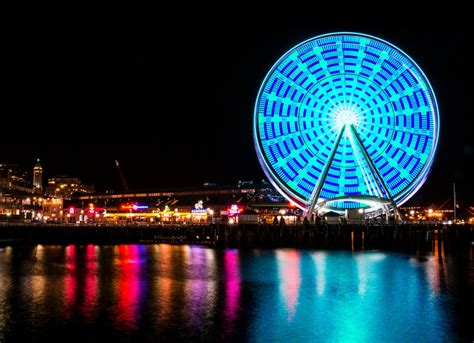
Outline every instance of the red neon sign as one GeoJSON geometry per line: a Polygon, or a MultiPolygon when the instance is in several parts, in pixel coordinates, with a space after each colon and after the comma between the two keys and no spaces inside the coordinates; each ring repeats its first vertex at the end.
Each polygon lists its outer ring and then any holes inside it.
{"type": "Polygon", "coordinates": [[[123,203],[125,204],[121,204],[120,207],[121,210],[134,210],[132,211],[143,210],[148,209],[148,205],[144,205],[133,203],[134,204],[127,203],[123,203]]]}

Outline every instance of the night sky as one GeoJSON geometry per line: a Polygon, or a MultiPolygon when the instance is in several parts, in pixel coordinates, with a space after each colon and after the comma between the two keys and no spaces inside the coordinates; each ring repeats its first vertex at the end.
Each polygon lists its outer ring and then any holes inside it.
{"type": "Polygon", "coordinates": [[[4,95],[11,106],[5,106],[1,119],[0,161],[18,163],[25,167],[33,167],[36,157],[41,158],[46,178],[61,174],[76,176],[95,185],[98,190],[121,189],[120,177],[113,161],[118,158],[131,188],[168,188],[201,186],[205,181],[223,184],[235,183],[239,180],[260,180],[264,177],[255,154],[252,133],[253,108],[259,87],[268,71],[281,55],[302,41],[321,34],[337,31],[351,31],[371,34],[391,42],[407,53],[423,70],[433,86],[440,107],[441,131],[437,157],[429,179],[412,201],[439,204],[451,197],[452,182],[456,181],[460,205],[473,202],[473,93],[470,47],[472,37],[465,26],[426,25],[390,27],[387,23],[364,25],[345,20],[338,24],[327,24],[314,20],[294,25],[271,20],[265,21],[242,17],[217,19],[213,16],[177,18],[169,25],[161,21],[166,14],[161,13],[157,20],[144,26],[133,24],[125,29],[117,29],[111,24],[96,30],[88,27],[86,22],[70,30],[51,25],[43,30],[29,32],[8,55],[6,83],[9,87],[4,95]]]}

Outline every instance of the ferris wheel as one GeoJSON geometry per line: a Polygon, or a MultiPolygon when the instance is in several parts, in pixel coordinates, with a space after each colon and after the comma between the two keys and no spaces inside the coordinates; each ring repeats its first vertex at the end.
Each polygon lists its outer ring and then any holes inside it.
{"type": "Polygon", "coordinates": [[[254,114],[254,140],[259,161],[266,175],[279,192],[302,209],[311,213],[322,208],[337,211],[363,208],[368,211],[381,209],[398,211],[396,207],[407,201],[424,183],[433,163],[439,135],[439,116],[436,98],[429,82],[423,72],[409,56],[393,45],[376,37],[357,33],[332,33],[310,39],[292,48],[278,60],[265,77],[258,94],[254,114]]]}

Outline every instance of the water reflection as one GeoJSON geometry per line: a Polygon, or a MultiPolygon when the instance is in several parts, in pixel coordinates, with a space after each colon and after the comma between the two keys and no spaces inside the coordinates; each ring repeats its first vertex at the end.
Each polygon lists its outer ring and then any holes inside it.
{"type": "MultiPolygon", "coordinates": [[[[30,272],[29,274],[22,279],[23,283],[20,291],[31,305],[32,310],[30,313],[31,317],[30,317],[33,322],[42,322],[47,310],[46,288],[47,282],[45,266],[46,260],[46,248],[41,245],[38,245],[33,254],[33,260],[36,262],[32,265],[26,266],[30,272]]],[[[16,287],[12,288],[14,292],[16,287]]]]}
{"type": "Polygon", "coordinates": [[[426,272],[430,287],[434,296],[440,293],[442,288],[448,286],[447,282],[448,280],[448,274],[445,255],[444,249],[444,245],[438,240],[434,240],[432,244],[433,244],[433,256],[428,258],[426,272]]]}
{"type": "Polygon", "coordinates": [[[155,256],[154,260],[158,262],[160,268],[156,283],[156,287],[157,287],[155,299],[158,312],[157,319],[158,317],[157,327],[168,325],[170,318],[173,302],[172,300],[173,278],[172,274],[173,268],[171,257],[172,246],[163,244],[160,244],[155,251],[155,256]]]}
{"type": "Polygon", "coordinates": [[[64,294],[64,304],[65,314],[66,318],[70,318],[75,307],[76,294],[77,290],[77,282],[78,284],[76,269],[76,247],[73,245],[68,245],[65,250],[65,265],[64,288],[63,290],[64,294]]]}
{"type": "Polygon", "coordinates": [[[326,285],[326,255],[328,255],[324,252],[316,252],[318,253],[314,253],[310,256],[312,257],[316,267],[316,274],[317,272],[316,280],[317,294],[321,297],[324,293],[326,285]]]}
{"type": "Polygon", "coordinates": [[[100,248],[98,246],[88,245],[86,248],[86,253],[85,258],[86,262],[85,266],[84,295],[84,299],[82,307],[84,317],[90,322],[93,322],[94,317],[97,310],[98,286],[98,274],[99,274],[97,258],[98,258],[98,253],[100,248]]]}
{"type": "Polygon", "coordinates": [[[288,320],[291,321],[295,314],[298,303],[299,294],[299,289],[301,281],[300,274],[300,253],[294,250],[286,251],[277,251],[278,268],[280,279],[280,291],[286,308],[288,312],[288,320]]]}
{"type": "Polygon", "coordinates": [[[225,323],[224,328],[227,333],[233,332],[235,324],[238,318],[240,294],[240,286],[239,256],[239,250],[227,250],[224,252],[225,290],[225,311],[224,309],[225,323]]]}
{"type": "Polygon", "coordinates": [[[303,251],[291,249],[269,250],[216,250],[197,246],[143,245],[99,246],[38,246],[32,249],[17,247],[0,248],[0,341],[15,341],[35,336],[38,340],[59,339],[64,340],[71,335],[79,340],[96,340],[98,333],[109,340],[166,341],[213,340],[288,341],[443,341],[469,338],[472,330],[466,323],[458,320],[469,315],[456,313],[456,304],[464,303],[469,310],[473,304],[474,268],[471,251],[464,255],[463,263],[457,263],[442,244],[435,242],[430,255],[419,256],[373,251],[356,252],[332,251],[303,251]]]}
{"type": "Polygon", "coordinates": [[[198,330],[203,327],[205,321],[207,309],[207,290],[208,286],[207,275],[208,274],[207,267],[206,251],[197,247],[185,247],[185,264],[186,278],[184,290],[184,295],[186,299],[186,304],[184,310],[188,318],[188,325],[194,330],[198,330]]]}
{"type": "Polygon", "coordinates": [[[140,258],[139,249],[138,245],[120,245],[118,248],[118,254],[116,257],[116,264],[117,268],[115,276],[117,284],[117,307],[115,311],[116,317],[116,325],[119,330],[129,330],[137,328],[137,312],[140,299],[141,286],[140,273],[140,269],[142,262],[140,258]]]}
{"type": "MultiPolygon", "coordinates": [[[[12,281],[8,274],[9,270],[4,270],[0,269],[0,341],[4,341],[4,332],[6,331],[8,323],[10,322],[10,314],[11,310],[8,295],[10,293],[12,281]]],[[[11,255],[12,247],[0,248],[0,267],[4,268],[8,268],[11,264],[11,255]]]]}

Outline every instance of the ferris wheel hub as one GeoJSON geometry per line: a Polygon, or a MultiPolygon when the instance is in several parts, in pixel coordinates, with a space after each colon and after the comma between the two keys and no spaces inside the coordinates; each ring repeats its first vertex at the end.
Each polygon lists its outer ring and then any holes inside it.
{"type": "Polygon", "coordinates": [[[359,123],[360,118],[358,112],[354,108],[346,107],[342,107],[336,111],[335,116],[336,125],[339,130],[343,128],[344,126],[348,127],[351,125],[357,127],[359,123]]]}

